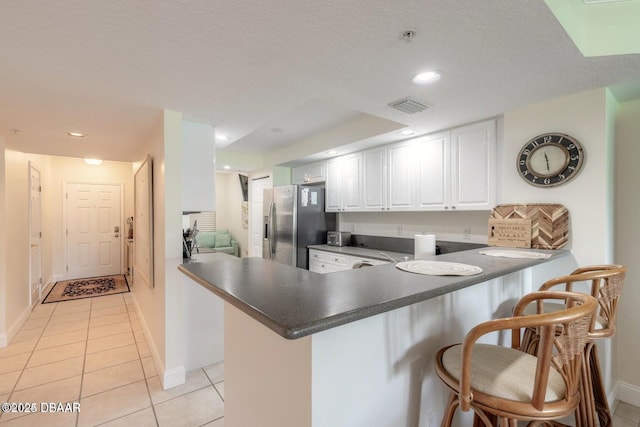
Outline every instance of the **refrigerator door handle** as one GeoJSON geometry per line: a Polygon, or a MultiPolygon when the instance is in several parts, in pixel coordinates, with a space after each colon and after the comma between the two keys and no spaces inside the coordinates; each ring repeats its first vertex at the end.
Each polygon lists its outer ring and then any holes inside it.
{"type": "Polygon", "coordinates": [[[275,258],[275,241],[277,229],[276,231],[276,216],[275,203],[271,202],[269,208],[268,224],[269,230],[268,236],[269,248],[269,253],[270,259],[275,258]]]}

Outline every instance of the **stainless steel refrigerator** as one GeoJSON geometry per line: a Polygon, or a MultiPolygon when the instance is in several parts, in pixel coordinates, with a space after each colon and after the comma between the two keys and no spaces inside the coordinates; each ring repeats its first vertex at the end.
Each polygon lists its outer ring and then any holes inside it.
{"type": "Polygon", "coordinates": [[[336,229],[336,213],[325,213],[325,190],[323,185],[290,185],[264,190],[263,209],[263,258],[301,268],[308,269],[308,245],[326,244],[327,231],[336,229]]]}

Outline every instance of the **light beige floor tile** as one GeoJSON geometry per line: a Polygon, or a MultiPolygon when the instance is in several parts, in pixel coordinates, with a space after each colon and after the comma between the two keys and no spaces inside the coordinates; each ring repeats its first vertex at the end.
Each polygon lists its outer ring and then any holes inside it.
{"type": "Polygon", "coordinates": [[[100,426],[101,427],[128,427],[132,426],[141,427],[156,427],[157,425],[155,416],[153,411],[150,407],[142,410],[107,423],[100,426]]]}
{"type": "Polygon", "coordinates": [[[204,425],[203,427],[224,427],[224,418],[220,418],[204,425]]]}
{"type": "Polygon", "coordinates": [[[82,374],[83,361],[83,357],[74,358],[26,369],[23,372],[16,386],[16,390],[19,390],[44,384],[82,374]]]}
{"type": "Polygon", "coordinates": [[[49,322],[49,318],[44,317],[38,318],[32,318],[30,317],[24,324],[21,329],[22,330],[26,330],[31,329],[40,328],[40,330],[49,322]]]}
{"type": "Polygon", "coordinates": [[[21,373],[20,371],[16,371],[9,373],[0,375],[0,394],[10,394],[13,389],[21,373]]]}
{"type": "MultiPolygon", "coordinates": [[[[79,402],[80,388],[82,377],[79,375],[77,376],[14,392],[11,397],[11,402],[35,402],[38,406],[38,410],[40,410],[40,403],[56,402],[54,403],[79,402]]],[[[3,415],[2,421],[19,417],[23,415],[18,413],[8,413],[3,415]]]]}
{"type": "Polygon", "coordinates": [[[17,343],[12,342],[6,347],[0,349],[0,357],[5,357],[14,355],[22,353],[28,353],[32,352],[36,345],[38,341],[36,338],[31,340],[16,342],[17,343]]]}
{"type": "Polygon", "coordinates": [[[91,327],[97,327],[126,322],[128,322],[129,318],[127,313],[122,313],[106,316],[94,318],[91,319],[90,324],[91,327]]]}
{"type": "Polygon", "coordinates": [[[224,389],[224,382],[225,381],[214,384],[215,389],[217,390],[221,397],[223,401],[225,400],[224,389]]]}
{"type": "Polygon", "coordinates": [[[87,426],[92,426],[116,419],[151,406],[151,405],[145,381],[138,382],[81,399],[81,411],[78,421],[78,427],[87,426]]]}
{"type": "Polygon", "coordinates": [[[101,309],[92,308],[91,313],[91,319],[95,318],[119,314],[127,313],[126,307],[123,305],[118,305],[116,306],[103,308],[101,309]]]}
{"type": "Polygon", "coordinates": [[[71,313],[60,315],[54,314],[49,320],[49,326],[54,325],[59,325],[65,323],[84,321],[88,320],[90,315],[90,311],[83,311],[81,312],[71,313]]]}
{"type": "Polygon", "coordinates": [[[54,311],[56,307],[56,303],[51,303],[53,304],[38,304],[32,311],[30,318],[35,318],[50,317],[54,311]]]}
{"type": "Polygon", "coordinates": [[[32,427],[36,426],[57,427],[65,427],[74,426],[76,422],[77,413],[70,412],[66,413],[58,412],[60,413],[39,413],[41,412],[13,419],[1,424],[4,427],[32,427]]]}
{"type": "Polygon", "coordinates": [[[152,357],[142,358],[141,360],[143,368],[145,374],[145,378],[150,378],[156,376],[157,376],[157,372],[152,357]]]}
{"type": "Polygon", "coordinates": [[[620,402],[617,407],[615,411],[615,415],[617,415],[632,421],[635,421],[636,423],[640,422],[640,409],[634,406],[624,402],[620,402]]]}
{"type": "Polygon", "coordinates": [[[137,330],[133,330],[136,342],[141,342],[146,340],[146,338],[142,330],[140,329],[135,329],[137,330]]]}
{"type": "Polygon", "coordinates": [[[125,322],[105,326],[95,327],[89,327],[89,339],[93,339],[132,331],[131,325],[129,321],[125,322]]]}
{"type": "Polygon", "coordinates": [[[21,330],[12,338],[11,342],[14,343],[22,341],[26,341],[34,339],[38,339],[42,334],[44,327],[38,327],[40,328],[21,330]]]}
{"type": "Polygon", "coordinates": [[[163,390],[160,380],[157,376],[148,379],[149,390],[153,403],[157,404],[171,399],[211,385],[201,369],[197,369],[187,373],[185,384],[174,387],[167,390],[163,390]]]}
{"type": "Polygon", "coordinates": [[[138,349],[140,356],[142,358],[150,357],[151,353],[148,345],[146,341],[136,342],[138,349]]]}
{"type": "Polygon", "coordinates": [[[219,363],[213,364],[206,367],[204,369],[212,384],[214,384],[224,380],[224,361],[219,363]]]}
{"type": "Polygon", "coordinates": [[[49,324],[44,331],[42,335],[44,337],[81,330],[88,330],[89,320],[85,319],[86,320],[79,320],[70,322],[49,324]]]}
{"type": "Polygon", "coordinates": [[[125,304],[124,300],[121,294],[112,295],[96,298],[94,298],[92,302],[92,309],[102,309],[110,307],[118,306],[122,305],[123,307],[125,304]]]}
{"type": "Polygon", "coordinates": [[[45,349],[73,343],[87,340],[87,330],[79,330],[70,332],[58,334],[40,338],[36,347],[37,350],[45,349]]]}
{"type": "Polygon", "coordinates": [[[91,308],[91,299],[81,299],[79,300],[67,301],[59,303],[53,313],[53,317],[78,313],[89,311],[91,308]]]}
{"type": "Polygon", "coordinates": [[[26,366],[29,368],[46,364],[60,361],[72,358],[84,356],[86,343],[85,341],[80,341],[75,343],[34,351],[26,366]]]}
{"type": "Polygon", "coordinates": [[[159,426],[182,427],[199,426],[220,418],[224,415],[224,404],[212,386],[204,388],[154,406],[159,426]]]}
{"type": "Polygon", "coordinates": [[[134,336],[132,332],[128,332],[120,334],[111,335],[104,337],[94,339],[90,339],[87,344],[87,354],[91,354],[123,346],[135,344],[134,336]]]}
{"type": "Polygon", "coordinates": [[[30,356],[29,352],[16,355],[10,356],[0,358],[0,374],[5,374],[11,372],[17,371],[21,371],[25,366],[30,356]]]}
{"type": "Polygon", "coordinates": [[[638,427],[638,422],[630,420],[627,419],[618,415],[614,415],[612,422],[612,426],[615,427],[638,427]]]}
{"type": "Polygon", "coordinates": [[[138,352],[135,345],[130,345],[113,349],[91,354],[86,356],[85,365],[85,373],[94,371],[139,359],[138,352]]]}
{"type": "Polygon", "coordinates": [[[136,382],[144,379],[144,375],[140,361],[136,360],[111,367],[87,373],[84,376],[82,387],[82,397],[86,397],[112,389],[136,382]]]}

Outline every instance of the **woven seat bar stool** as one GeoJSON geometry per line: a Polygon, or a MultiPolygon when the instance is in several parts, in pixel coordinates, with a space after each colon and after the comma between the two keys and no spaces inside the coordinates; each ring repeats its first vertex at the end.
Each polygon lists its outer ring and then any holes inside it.
{"type": "Polygon", "coordinates": [[[435,356],[435,371],[439,378],[450,388],[451,392],[442,421],[441,427],[450,427],[457,407],[464,411],[474,410],[476,425],[510,427],[516,427],[518,421],[529,421],[530,426],[551,425],[551,421],[574,413],[580,399],[579,387],[584,350],[590,326],[598,304],[595,298],[587,294],[561,291],[530,292],[516,303],[513,317],[491,320],[477,325],[467,333],[462,344],[457,344],[440,349],[435,356]],[[490,333],[511,329],[511,347],[478,343],[480,338],[490,333]],[[535,356],[520,350],[522,333],[529,328],[536,330],[539,339],[535,356]],[[548,313],[544,312],[544,306],[549,302],[561,303],[564,309],[548,313]],[[524,309],[532,303],[540,309],[540,314],[524,315],[524,309]]]}
{"type": "MultiPolygon", "coordinates": [[[[569,275],[549,280],[540,287],[539,291],[575,291],[579,283],[588,283],[590,288],[589,293],[598,300],[599,306],[588,336],[589,340],[585,348],[585,362],[583,367],[581,389],[582,399],[576,413],[576,427],[592,427],[597,425],[595,420],[597,419],[600,427],[610,427],[612,423],[612,418],[602,377],[597,347],[594,341],[611,337],[615,334],[617,309],[622,290],[627,269],[621,265],[595,265],[577,269],[569,275]]],[[[530,352],[535,351],[536,341],[535,333],[528,331],[523,340],[523,350],[530,352]]],[[[550,303],[546,310],[553,310],[554,306],[550,303]]]]}

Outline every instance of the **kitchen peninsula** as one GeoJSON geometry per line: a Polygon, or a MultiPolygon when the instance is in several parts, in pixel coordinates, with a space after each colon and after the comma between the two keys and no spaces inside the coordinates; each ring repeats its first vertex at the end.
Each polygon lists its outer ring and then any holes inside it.
{"type": "MultiPolygon", "coordinates": [[[[570,252],[554,250],[550,259],[519,259],[488,257],[476,249],[438,256],[437,260],[470,264],[482,268],[482,273],[472,276],[426,276],[404,272],[389,264],[323,275],[257,258],[238,259],[218,253],[205,263],[194,262],[178,267],[181,271],[225,301],[225,426],[423,426],[424,417],[439,419],[447,394],[433,373],[432,362],[434,352],[442,346],[461,340],[468,329],[484,320],[509,315],[513,302],[523,294],[532,290],[532,270],[544,264],[561,262],[570,252]]],[[[494,338],[504,343],[504,336],[494,338]]]]}

